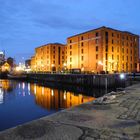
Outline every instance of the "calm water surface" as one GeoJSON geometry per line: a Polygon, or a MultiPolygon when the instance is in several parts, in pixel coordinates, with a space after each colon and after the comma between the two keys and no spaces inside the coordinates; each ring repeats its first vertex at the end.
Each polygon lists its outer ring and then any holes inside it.
{"type": "Polygon", "coordinates": [[[46,116],[66,108],[88,102],[94,99],[93,97],[85,96],[81,94],[82,93],[77,94],[63,90],[53,89],[47,87],[36,85],[38,84],[32,83],[20,82],[9,80],[0,80],[0,131],[4,130],[5,129],[10,128],[23,123],[28,122],[32,120],[46,116]]]}

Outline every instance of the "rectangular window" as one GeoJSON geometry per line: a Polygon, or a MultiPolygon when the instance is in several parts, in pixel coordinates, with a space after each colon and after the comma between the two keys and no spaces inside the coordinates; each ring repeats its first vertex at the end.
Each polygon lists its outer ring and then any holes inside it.
{"type": "Polygon", "coordinates": [[[114,40],[112,40],[112,44],[114,44],[114,40]]]}
{"type": "Polygon", "coordinates": [[[72,40],[70,40],[70,43],[72,43],[72,40]]]}
{"type": "Polygon", "coordinates": [[[124,56],[122,56],[122,60],[124,61],[124,56]]]}
{"type": "Polygon", "coordinates": [[[114,37],[114,33],[112,33],[112,37],[114,37]]]}
{"type": "Polygon", "coordinates": [[[100,36],[99,35],[98,31],[97,33],[96,31],[96,37],[100,36]]]}
{"type": "Polygon", "coordinates": [[[114,47],[112,45],[112,52],[114,52],[114,47]]]}
{"type": "Polygon", "coordinates": [[[108,46],[106,44],[106,52],[108,52],[108,46]]]}
{"type": "Polygon", "coordinates": [[[128,60],[128,55],[127,57],[127,62],[128,60]]]}
{"type": "Polygon", "coordinates": [[[82,41],[81,46],[84,46],[84,43],[82,41]]]}
{"type": "Polygon", "coordinates": [[[117,52],[119,52],[119,47],[117,47],[117,52]]]}
{"type": "Polygon", "coordinates": [[[114,60],[114,55],[112,55],[112,60],[114,60]]]}
{"type": "Polygon", "coordinates": [[[96,46],[96,52],[98,52],[98,46],[96,46]]]}
{"type": "Polygon", "coordinates": [[[98,54],[96,54],[96,59],[98,59],[98,54]]]}
{"type": "Polygon", "coordinates": [[[82,41],[84,39],[82,35],[81,38],[82,41]]]}
{"type": "Polygon", "coordinates": [[[84,60],[84,56],[81,56],[81,60],[83,61],[84,60]]]}
{"type": "Polygon", "coordinates": [[[119,62],[119,55],[117,55],[117,59],[119,62]]]}
{"type": "Polygon", "coordinates": [[[128,54],[128,50],[127,48],[127,52],[128,54]]]}
{"type": "Polygon", "coordinates": [[[70,55],[72,55],[72,51],[70,51],[70,55]]]}
{"type": "Polygon", "coordinates": [[[72,58],[70,56],[70,62],[72,62],[72,58]]]}
{"type": "Polygon", "coordinates": [[[122,53],[124,53],[124,48],[122,48],[122,53]]]}
{"type": "Polygon", "coordinates": [[[84,50],[82,48],[81,51],[82,55],[84,52],[84,50]]]}
{"type": "Polygon", "coordinates": [[[108,54],[106,52],[106,60],[108,60],[108,54]]]}
{"type": "Polygon", "coordinates": [[[70,49],[72,49],[72,45],[70,45],[70,49]]]}

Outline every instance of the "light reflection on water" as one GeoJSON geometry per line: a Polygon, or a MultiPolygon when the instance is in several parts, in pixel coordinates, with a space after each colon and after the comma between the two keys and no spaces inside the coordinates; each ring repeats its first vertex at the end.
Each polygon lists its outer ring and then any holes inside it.
{"type": "Polygon", "coordinates": [[[0,80],[0,126],[0,130],[3,130],[32,120],[51,114],[56,112],[62,109],[69,108],[69,107],[78,105],[83,103],[88,102],[95,99],[93,97],[85,96],[80,93],[78,94],[64,90],[53,89],[48,87],[40,86],[38,84],[34,83],[19,82],[15,81],[5,80],[0,80]]]}

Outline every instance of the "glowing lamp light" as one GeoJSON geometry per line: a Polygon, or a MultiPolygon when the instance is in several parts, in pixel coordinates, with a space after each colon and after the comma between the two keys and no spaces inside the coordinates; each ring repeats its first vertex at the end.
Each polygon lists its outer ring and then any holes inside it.
{"type": "Polygon", "coordinates": [[[56,65],[53,64],[50,66],[54,67],[56,65]]]}
{"type": "Polygon", "coordinates": [[[65,63],[62,65],[65,67],[68,65],[65,63]]]}
{"type": "Polygon", "coordinates": [[[98,63],[99,65],[103,65],[103,64],[100,60],[98,63]]]}
{"type": "Polygon", "coordinates": [[[125,74],[123,73],[121,74],[120,75],[120,79],[125,79],[125,74]]]}

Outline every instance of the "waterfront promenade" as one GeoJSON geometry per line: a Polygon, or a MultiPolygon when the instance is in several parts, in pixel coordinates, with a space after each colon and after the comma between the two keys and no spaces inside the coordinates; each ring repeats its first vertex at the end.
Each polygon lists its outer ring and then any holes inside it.
{"type": "MultiPolygon", "coordinates": [[[[57,113],[31,122],[2,132],[0,132],[0,140],[23,140],[27,139],[44,140],[95,140],[93,139],[102,140],[139,140],[140,138],[140,84],[136,84],[132,86],[125,89],[125,93],[119,96],[114,99],[114,103],[110,104],[98,105],[93,105],[92,102],[80,105],[57,113]]],[[[10,120],[10,115],[9,118],[10,120]]]]}

